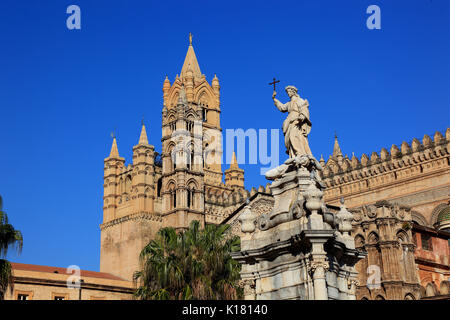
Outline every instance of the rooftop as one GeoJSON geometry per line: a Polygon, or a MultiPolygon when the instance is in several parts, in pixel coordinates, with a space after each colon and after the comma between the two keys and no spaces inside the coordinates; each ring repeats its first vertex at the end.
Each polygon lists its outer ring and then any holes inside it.
{"type": "MultiPolygon", "coordinates": [[[[52,273],[67,275],[69,275],[72,273],[68,273],[66,268],[38,265],[18,263],[11,262],[12,269],[15,270],[31,271],[35,272],[52,273]]],[[[94,271],[80,270],[80,277],[89,277],[106,279],[113,280],[119,280],[123,281],[126,280],[108,273],[98,272],[94,271]]]]}

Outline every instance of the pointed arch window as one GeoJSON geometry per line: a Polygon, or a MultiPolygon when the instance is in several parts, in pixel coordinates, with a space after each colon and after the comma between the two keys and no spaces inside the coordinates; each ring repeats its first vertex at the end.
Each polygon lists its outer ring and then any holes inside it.
{"type": "Polygon", "coordinates": [[[176,208],[176,189],[175,184],[176,183],[172,182],[168,185],[167,189],[167,193],[169,197],[168,202],[169,200],[169,208],[170,210],[176,208]]]}
{"type": "Polygon", "coordinates": [[[194,208],[195,206],[195,201],[194,203],[195,195],[195,191],[194,187],[192,187],[188,189],[187,198],[187,207],[190,208],[194,208]]]}
{"type": "Polygon", "coordinates": [[[177,190],[173,190],[172,193],[172,209],[177,207],[176,191],[177,190]]]}
{"type": "Polygon", "coordinates": [[[172,162],[172,170],[175,170],[177,166],[177,156],[176,152],[171,152],[172,162]]]}
{"type": "Polygon", "coordinates": [[[192,144],[189,150],[187,150],[186,155],[187,166],[188,170],[192,170],[193,169],[194,159],[194,147],[192,144]]]}
{"type": "Polygon", "coordinates": [[[157,197],[161,197],[162,182],[162,178],[159,178],[157,181],[157,197]]]}
{"type": "Polygon", "coordinates": [[[131,175],[129,175],[126,177],[125,184],[125,191],[128,195],[131,191],[132,181],[131,175]]]}
{"type": "Polygon", "coordinates": [[[188,190],[187,197],[187,207],[189,208],[191,207],[191,203],[192,195],[191,190],[188,190]]]}

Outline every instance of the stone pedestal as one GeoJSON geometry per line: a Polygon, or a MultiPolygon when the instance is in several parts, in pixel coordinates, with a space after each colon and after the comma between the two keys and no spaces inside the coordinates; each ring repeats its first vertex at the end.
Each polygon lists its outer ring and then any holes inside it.
{"type": "Polygon", "coordinates": [[[357,274],[353,265],[365,255],[354,249],[353,239],[347,234],[352,217],[343,204],[337,216],[329,212],[322,199],[322,186],[315,176],[315,159],[307,155],[292,163],[282,176],[277,178],[270,187],[275,201],[273,209],[269,214],[260,216],[258,219],[248,206],[239,218],[242,228],[241,251],[233,254],[233,258],[242,264],[241,276],[244,286],[245,299],[253,300],[266,299],[335,300],[351,300],[355,298],[355,285],[357,274]]]}

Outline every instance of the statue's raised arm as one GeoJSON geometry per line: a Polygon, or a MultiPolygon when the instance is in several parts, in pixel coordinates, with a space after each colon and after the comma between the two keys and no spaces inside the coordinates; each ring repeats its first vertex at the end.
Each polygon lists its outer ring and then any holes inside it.
{"type": "Polygon", "coordinates": [[[285,104],[281,103],[278,99],[275,98],[276,94],[277,94],[276,91],[274,91],[272,97],[275,105],[279,110],[279,111],[283,112],[287,112],[288,111],[287,104],[285,104]]]}

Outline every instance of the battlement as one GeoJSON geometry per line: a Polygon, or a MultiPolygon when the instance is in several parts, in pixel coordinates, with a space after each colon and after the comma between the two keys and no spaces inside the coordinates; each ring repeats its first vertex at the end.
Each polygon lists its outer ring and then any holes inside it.
{"type": "Polygon", "coordinates": [[[401,145],[392,145],[389,151],[383,147],[379,153],[373,152],[370,156],[363,154],[360,159],[353,155],[351,159],[343,156],[339,148],[339,153],[334,152],[327,162],[320,160],[323,170],[320,175],[326,185],[325,196],[326,200],[330,202],[337,201],[342,197],[359,194],[376,189],[397,185],[402,181],[407,182],[419,177],[434,175],[444,172],[449,169],[450,141],[450,128],[446,129],[445,135],[438,131],[434,134],[433,139],[425,134],[421,142],[415,137],[410,144],[404,141],[401,145]]]}

